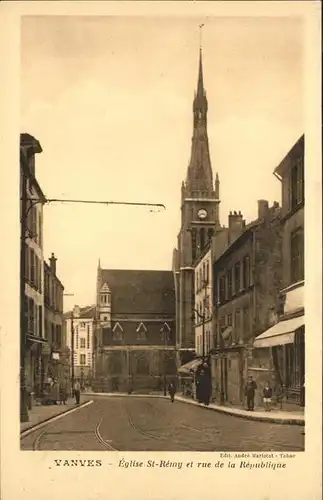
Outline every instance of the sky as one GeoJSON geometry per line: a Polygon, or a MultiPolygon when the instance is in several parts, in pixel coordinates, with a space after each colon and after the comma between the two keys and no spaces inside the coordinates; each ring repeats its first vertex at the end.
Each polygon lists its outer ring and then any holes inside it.
{"type": "Polygon", "coordinates": [[[87,305],[95,302],[96,269],[99,257],[103,268],[136,269],[171,269],[172,253],[180,226],[180,190],[189,162],[192,133],[192,104],[197,82],[199,47],[199,23],[204,22],[202,39],[205,86],[209,105],[208,129],[213,175],[218,172],[220,180],[220,222],[227,225],[229,210],[241,210],[247,222],[257,217],[257,200],[281,201],[280,183],[273,175],[273,170],[304,131],[303,25],[300,18],[176,18],[32,16],[23,18],[21,26],[21,131],[35,135],[44,151],[36,157],[36,176],[47,198],[126,201],[131,202],[164,203],[166,210],[152,210],[145,207],[91,205],[51,204],[44,206],[44,250],[46,260],[53,251],[57,258],[57,273],[70,297],[64,299],[65,310],[74,304],[87,305]]]}

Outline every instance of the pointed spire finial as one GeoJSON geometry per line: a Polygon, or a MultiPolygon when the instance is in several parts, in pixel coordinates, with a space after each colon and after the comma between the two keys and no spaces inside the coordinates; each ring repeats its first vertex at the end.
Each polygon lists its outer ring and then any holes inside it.
{"type": "Polygon", "coordinates": [[[98,260],[98,269],[101,269],[100,258],[98,260]]]}
{"type": "Polygon", "coordinates": [[[199,65],[198,82],[196,96],[200,98],[204,95],[203,73],[202,54],[202,29],[204,25],[205,24],[201,24],[199,25],[200,33],[200,39],[199,58],[199,65]]]}
{"type": "Polygon", "coordinates": [[[199,41],[200,53],[202,49],[202,29],[204,26],[204,24],[200,24],[199,27],[200,30],[199,35],[199,41]]]}

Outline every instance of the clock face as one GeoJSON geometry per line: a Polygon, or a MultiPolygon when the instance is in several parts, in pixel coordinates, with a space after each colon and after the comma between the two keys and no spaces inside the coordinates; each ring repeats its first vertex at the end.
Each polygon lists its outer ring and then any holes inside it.
{"type": "Polygon", "coordinates": [[[198,211],[198,215],[199,219],[203,219],[202,220],[206,218],[207,216],[207,211],[205,209],[201,209],[198,211]]]}

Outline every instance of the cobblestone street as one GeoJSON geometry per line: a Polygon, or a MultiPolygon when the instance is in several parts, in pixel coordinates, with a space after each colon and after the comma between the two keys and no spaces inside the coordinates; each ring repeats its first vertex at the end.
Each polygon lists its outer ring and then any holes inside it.
{"type": "Polygon", "coordinates": [[[111,397],[93,397],[93,403],[46,425],[21,439],[21,450],[60,450],[93,451],[113,450],[128,451],[296,451],[304,451],[304,427],[299,426],[247,420],[179,402],[172,404],[167,400],[161,398],[111,397]]]}

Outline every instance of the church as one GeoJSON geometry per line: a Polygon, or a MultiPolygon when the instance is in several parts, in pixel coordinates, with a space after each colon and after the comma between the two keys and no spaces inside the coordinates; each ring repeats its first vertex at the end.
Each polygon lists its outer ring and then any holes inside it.
{"type": "Polygon", "coordinates": [[[175,295],[173,275],[172,271],[140,270],[102,269],[99,261],[97,272],[96,294],[96,319],[94,355],[95,364],[94,368],[95,378],[92,389],[98,392],[140,392],[159,391],[166,387],[170,381],[176,379],[175,333],[175,295]]]}
{"type": "Polygon", "coordinates": [[[192,359],[195,345],[194,320],[193,313],[195,293],[194,288],[194,263],[204,250],[220,226],[219,215],[220,191],[220,181],[217,173],[214,182],[211,163],[207,127],[208,103],[203,78],[203,72],[202,49],[200,47],[197,89],[194,96],[193,107],[193,132],[190,161],[187,170],[186,180],[182,182],[181,193],[181,227],[178,237],[177,246],[173,253],[173,270],[175,282],[176,298],[176,345],[178,366],[186,363],[192,359]]]}
{"type": "Polygon", "coordinates": [[[178,368],[192,359],[195,354],[194,309],[195,296],[194,265],[217,231],[221,229],[219,218],[220,184],[218,173],[213,181],[207,127],[208,103],[203,78],[202,50],[200,48],[197,87],[193,103],[193,131],[191,153],[186,178],[181,187],[181,226],[178,236],[177,247],[173,252],[172,271],[125,270],[101,269],[100,262],[97,271],[96,296],[95,362],[94,371],[96,375],[93,390],[105,392],[118,391],[123,392],[161,390],[171,380],[176,381],[178,368]]]}

